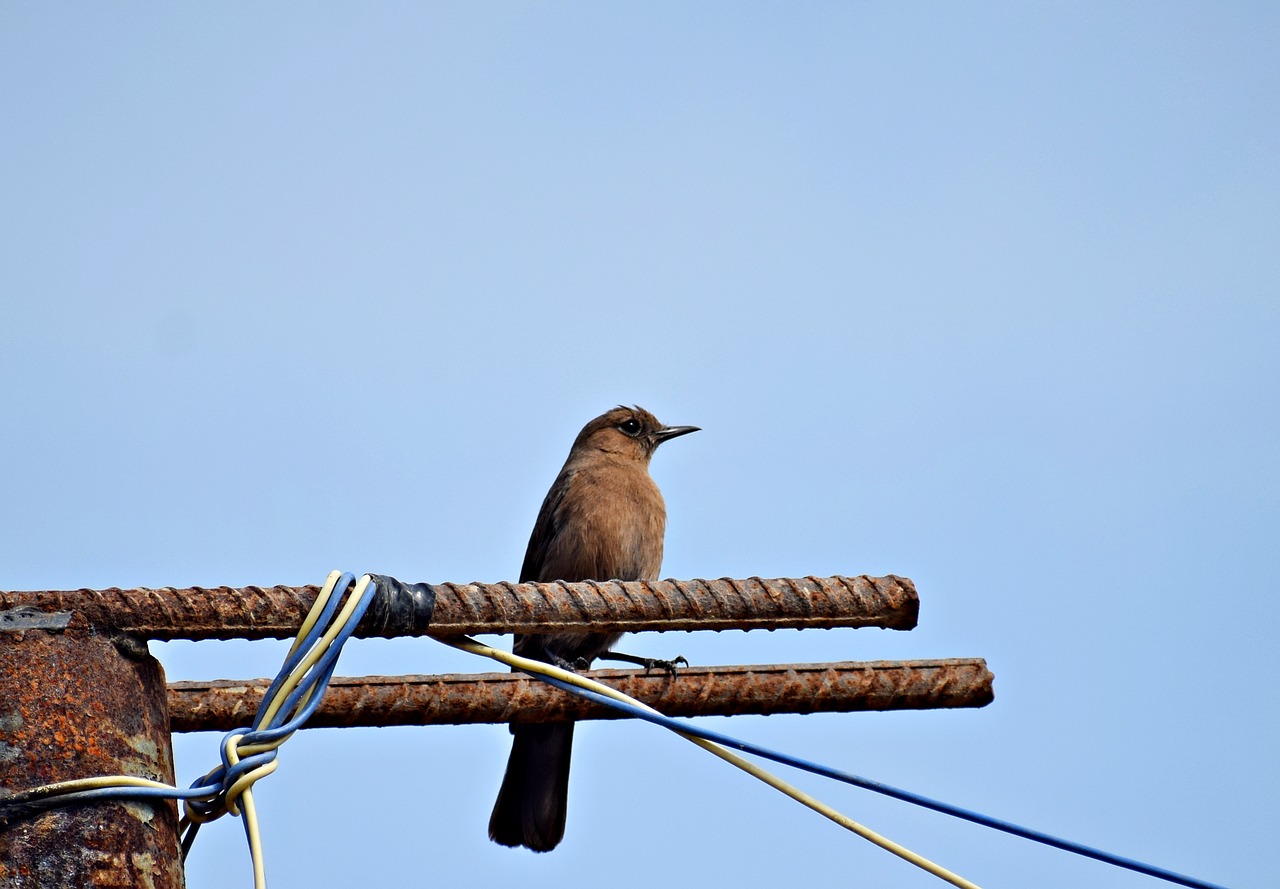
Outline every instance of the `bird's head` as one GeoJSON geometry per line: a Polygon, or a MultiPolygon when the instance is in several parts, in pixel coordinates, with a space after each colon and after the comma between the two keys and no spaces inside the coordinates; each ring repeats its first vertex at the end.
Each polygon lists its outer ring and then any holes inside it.
{"type": "Polygon", "coordinates": [[[629,407],[619,406],[592,420],[581,431],[575,441],[571,453],[583,455],[594,452],[613,454],[647,463],[655,450],[663,441],[700,430],[694,426],[665,426],[651,413],[638,406],[629,407]]]}

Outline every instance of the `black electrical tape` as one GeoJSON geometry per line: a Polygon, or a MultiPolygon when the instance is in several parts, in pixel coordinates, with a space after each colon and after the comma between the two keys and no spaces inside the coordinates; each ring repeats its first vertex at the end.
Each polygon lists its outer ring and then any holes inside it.
{"type": "Polygon", "coordinates": [[[357,629],[358,636],[393,636],[425,632],[431,621],[435,605],[435,591],[429,583],[405,583],[389,576],[369,574],[375,587],[375,593],[357,629]]]}

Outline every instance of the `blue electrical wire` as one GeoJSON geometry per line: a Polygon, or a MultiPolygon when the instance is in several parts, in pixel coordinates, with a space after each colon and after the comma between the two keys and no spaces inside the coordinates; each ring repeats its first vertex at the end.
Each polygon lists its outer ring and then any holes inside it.
{"type": "MultiPolygon", "coordinates": [[[[295,668],[306,656],[327,629],[346,591],[354,579],[353,575],[349,572],[342,575],[334,586],[333,592],[328,598],[320,614],[305,637],[295,643],[285,661],[262,698],[252,725],[257,725],[278,690],[295,668]]],[[[358,609],[362,615],[364,607],[358,609]]],[[[285,708],[280,708],[284,712],[290,712],[285,708]]]]}
{"type": "MultiPolygon", "coordinates": [[[[278,747],[247,756],[233,765],[228,759],[227,742],[234,734],[240,736],[235,746],[244,747],[274,742],[298,730],[315,712],[332,677],[344,644],[350,638],[376,592],[376,586],[369,584],[348,620],[322,655],[289,695],[264,728],[248,730],[239,729],[228,733],[220,746],[222,765],[196,781],[193,787],[213,785],[224,790],[213,799],[196,799],[188,802],[188,808],[207,818],[225,807],[225,790],[233,786],[240,777],[275,760],[278,747]],[[307,702],[286,722],[282,723],[308,694],[307,702]]],[[[291,673],[329,629],[329,624],[343,596],[355,579],[351,573],[344,573],[335,584],[334,592],[311,629],[289,656],[264,696],[254,720],[254,726],[261,720],[275,695],[291,673]]],[[[198,829],[197,822],[192,824],[192,831],[198,829]]]]}
{"type": "MultiPolygon", "coordinates": [[[[124,786],[99,788],[5,802],[16,807],[38,810],[102,799],[183,799],[191,811],[211,819],[226,809],[226,792],[243,776],[276,760],[278,747],[248,755],[232,765],[228,755],[229,740],[237,735],[236,748],[273,743],[299,729],[315,712],[332,677],[343,646],[351,636],[376,592],[374,584],[368,584],[346,623],[264,727],[227,733],[220,748],[222,764],[186,789],[124,786]]],[[[535,677],[568,692],[636,718],[770,760],[1099,861],[1195,889],[1220,889],[1224,887],[1054,836],[944,802],[685,723],[533,671],[535,677]]],[[[325,634],[342,599],[355,580],[354,574],[342,574],[310,631],[295,646],[263,698],[252,725],[258,726],[279,689],[325,634]]],[[[184,854],[189,848],[200,822],[194,820],[182,842],[184,854]]]]}
{"type": "Polygon", "coordinates": [[[560,689],[629,715],[686,735],[690,735],[818,775],[839,781],[1079,855],[1194,889],[1227,889],[1225,887],[1038,831],[876,781],[858,776],[716,732],[695,727],[688,723],[655,713],[552,677],[534,672],[530,674],[560,689]]]}
{"type": "Polygon", "coordinates": [[[351,600],[354,574],[332,572],[323,587],[324,601],[319,610],[308,616],[308,631],[292,645],[283,665],[265,693],[251,726],[224,734],[220,749],[221,764],[184,790],[154,782],[140,787],[132,776],[111,776],[49,785],[0,798],[0,827],[14,818],[54,808],[102,800],[174,799],[184,801],[186,829],[180,843],[184,860],[202,822],[212,820],[232,809],[245,816],[242,820],[254,865],[256,886],[266,886],[252,802],[251,784],[273,770],[280,744],[307,721],[319,706],[336,668],[338,657],[378,591],[370,577],[355,586],[360,599],[351,600]],[[297,682],[282,701],[278,699],[290,681],[297,682]],[[340,627],[332,625],[341,607],[343,622],[340,627]],[[239,795],[237,800],[227,798],[233,792],[239,795]],[[306,663],[307,667],[299,676],[294,676],[306,663]]]}
{"type": "MultiPolygon", "coordinates": [[[[236,730],[226,734],[220,747],[221,765],[186,788],[134,786],[126,784],[60,792],[54,786],[12,795],[0,802],[0,815],[5,820],[20,812],[34,812],[95,801],[125,799],[144,800],[173,799],[183,801],[192,817],[182,840],[183,855],[189,850],[202,821],[214,819],[227,810],[227,793],[246,775],[276,761],[278,746],[249,754],[233,764],[228,751],[234,737],[236,750],[251,749],[253,745],[275,744],[302,726],[315,712],[332,677],[344,643],[348,641],[377,591],[373,583],[368,583],[343,626],[268,721],[263,723],[267,710],[291,675],[333,627],[329,626],[356,578],[345,572],[334,582],[332,590],[306,635],[296,642],[269,688],[250,728],[236,730]]],[[[249,820],[243,820],[247,833],[250,829],[249,820]]]]}
{"type": "Polygon", "coordinates": [[[4,804],[32,811],[39,811],[52,808],[58,808],[78,803],[104,799],[173,799],[186,800],[204,797],[217,793],[220,788],[216,783],[202,786],[194,786],[185,790],[174,788],[120,786],[78,791],[34,799],[13,801],[13,797],[6,799],[4,804]]]}

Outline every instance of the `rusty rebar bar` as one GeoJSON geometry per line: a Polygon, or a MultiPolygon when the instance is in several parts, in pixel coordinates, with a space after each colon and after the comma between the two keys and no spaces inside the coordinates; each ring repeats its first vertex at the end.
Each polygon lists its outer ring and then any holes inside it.
{"type": "MultiPolygon", "coordinates": [[[[919,601],[912,581],[893,575],[883,577],[857,577],[580,582],[434,584],[435,610],[430,625],[359,627],[356,636],[447,635],[519,632],[683,630],[873,627],[907,630],[915,626],[919,601]]],[[[240,587],[0,592],[0,611],[28,608],[44,612],[81,612],[95,625],[150,639],[284,638],[294,634],[317,596],[317,586],[240,587]]]]}
{"type": "MultiPolygon", "coordinates": [[[[893,661],[684,668],[676,675],[627,670],[599,670],[587,674],[672,716],[732,715],[980,707],[993,701],[992,676],[983,659],[893,661]]],[[[413,676],[335,678],[307,727],[355,727],[517,722],[546,722],[620,717],[615,711],[572,695],[518,672],[413,676]]],[[[227,731],[250,723],[270,680],[175,682],[168,687],[172,731],[227,731]]]]}

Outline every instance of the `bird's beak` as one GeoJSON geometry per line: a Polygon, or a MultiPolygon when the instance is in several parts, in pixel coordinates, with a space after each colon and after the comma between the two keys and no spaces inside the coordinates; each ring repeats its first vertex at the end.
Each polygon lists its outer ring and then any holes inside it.
{"type": "Polygon", "coordinates": [[[655,433],[653,437],[656,445],[671,439],[693,432],[700,431],[700,427],[692,426],[674,426],[670,427],[665,427],[655,433]]]}

